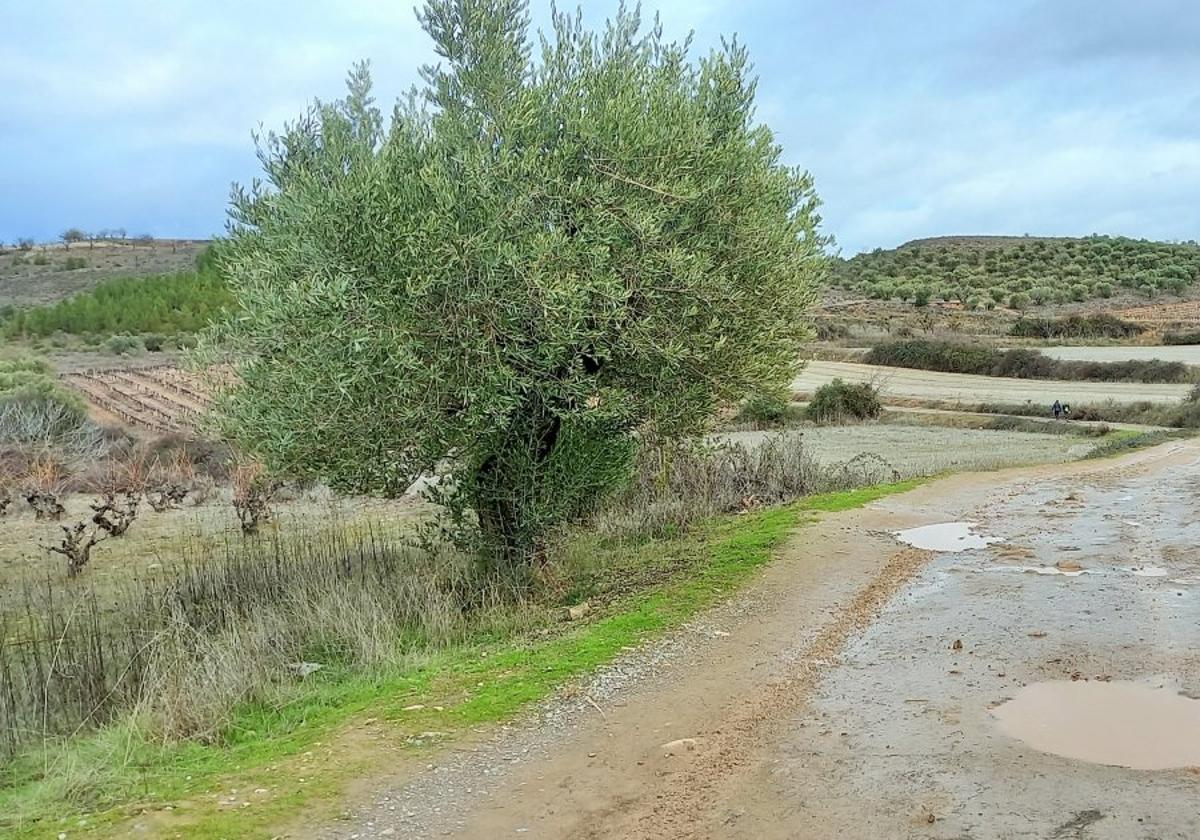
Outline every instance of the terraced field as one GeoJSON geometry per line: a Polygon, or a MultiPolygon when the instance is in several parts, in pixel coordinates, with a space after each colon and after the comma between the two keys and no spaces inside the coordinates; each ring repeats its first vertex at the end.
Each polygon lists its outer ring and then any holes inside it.
{"type": "Polygon", "coordinates": [[[1155,327],[1161,327],[1177,325],[1186,326],[1200,324],[1200,299],[1177,303],[1140,306],[1116,311],[1116,315],[1123,319],[1155,327]]]}
{"type": "Polygon", "coordinates": [[[96,369],[64,374],[64,380],[83,394],[101,419],[111,418],[134,427],[160,433],[183,432],[191,430],[198,418],[210,405],[210,398],[201,378],[170,365],[152,367],[96,369]]]}

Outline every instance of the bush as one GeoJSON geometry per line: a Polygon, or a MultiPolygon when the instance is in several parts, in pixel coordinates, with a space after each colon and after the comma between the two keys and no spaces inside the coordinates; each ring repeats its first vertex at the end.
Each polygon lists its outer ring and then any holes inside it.
{"type": "Polygon", "coordinates": [[[133,354],[140,352],[145,349],[140,338],[137,336],[117,334],[110,337],[104,344],[106,350],[112,353],[120,355],[133,354]]]}
{"type": "Polygon", "coordinates": [[[799,433],[782,433],[768,437],[753,447],[734,443],[643,448],[638,454],[635,476],[628,486],[585,523],[587,529],[608,537],[627,539],[647,539],[679,533],[692,524],[717,514],[742,511],[755,507],[788,502],[807,495],[879,484],[899,480],[897,471],[878,458],[856,458],[844,463],[821,465],[811,457],[799,433]]]}
{"type": "Polygon", "coordinates": [[[1087,315],[1073,315],[1062,318],[1019,318],[1011,328],[1008,334],[1015,337],[1049,339],[1078,338],[1128,338],[1141,334],[1145,328],[1133,322],[1126,321],[1106,313],[1087,315]]]}
{"type": "Polygon", "coordinates": [[[825,341],[848,338],[850,335],[850,328],[844,323],[826,318],[821,318],[816,320],[814,327],[816,336],[818,340],[825,341]]]}
{"type": "Polygon", "coordinates": [[[41,360],[22,359],[0,362],[0,446],[55,445],[76,451],[90,451],[98,444],[101,433],[88,420],[86,407],[80,395],[62,386],[47,364],[41,360]]]}
{"type": "Polygon", "coordinates": [[[878,345],[870,349],[864,360],[870,364],[963,374],[1035,379],[1087,380],[1114,382],[1184,383],[1194,381],[1194,372],[1184,363],[1156,360],[1135,360],[1120,362],[1096,362],[1052,359],[1032,349],[1003,350],[980,345],[917,339],[878,345]]]}
{"type": "Polygon", "coordinates": [[[780,426],[797,417],[797,412],[786,395],[768,394],[759,394],[746,399],[741,406],[736,418],[738,422],[760,427],[780,426]]]}
{"type": "Polygon", "coordinates": [[[64,261],[63,268],[67,271],[72,271],[81,269],[86,267],[87,263],[86,259],[79,257],[69,257],[64,261]]]}
{"type": "Polygon", "coordinates": [[[164,337],[156,333],[150,333],[141,337],[141,342],[147,352],[159,352],[163,350],[164,342],[164,337]]]}
{"type": "Polygon", "coordinates": [[[1200,329],[1193,331],[1188,331],[1168,332],[1163,335],[1162,340],[1162,345],[1193,345],[1200,344],[1200,329]]]}
{"type": "Polygon", "coordinates": [[[821,386],[814,394],[807,408],[808,417],[816,423],[838,423],[850,420],[865,420],[878,418],[882,411],[878,389],[869,383],[847,383],[840,379],[834,379],[833,381],[821,386]]]}

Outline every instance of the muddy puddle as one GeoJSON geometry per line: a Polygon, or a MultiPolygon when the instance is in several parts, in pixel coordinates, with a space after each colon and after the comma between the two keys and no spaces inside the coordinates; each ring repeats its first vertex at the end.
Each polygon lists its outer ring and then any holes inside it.
{"type": "Polygon", "coordinates": [[[974,533],[975,523],[969,522],[953,522],[933,524],[894,532],[894,537],[899,541],[918,549],[952,553],[987,547],[992,544],[1002,542],[1000,538],[984,536],[974,533]]]}
{"type": "Polygon", "coordinates": [[[1156,687],[1135,681],[1077,681],[1038,682],[1021,688],[1014,697],[991,711],[1001,731],[1040,751],[1091,763],[1144,770],[1171,769],[1200,766],[1200,700],[1190,698],[1169,687],[1156,687]]]}
{"type": "Polygon", "coordinates": [[[993,567],[988,571],[999,572],[1013,572],[1055,576],[1076,577],[1086,574],[1100,574],[1101,572],[1076,566],[1070,567],[1048,566],[1035,566],[1027,565],[1019,566],[1003,565],[993,567]]]}

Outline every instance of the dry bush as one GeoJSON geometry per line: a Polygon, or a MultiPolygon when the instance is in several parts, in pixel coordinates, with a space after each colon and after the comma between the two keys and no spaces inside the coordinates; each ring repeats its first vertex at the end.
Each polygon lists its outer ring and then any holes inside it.
{"type": "Polygon", "coordinates": [[[105,492],[99,501],[91,503],[90,506],[94,513],[91,521],[111,537],[119,537],[125,534],[136,518],[142,497],[139,493],[125,492],[118,497],[114,492],[105,492]]]}
{"type": "Polygon", "coordinates": [[[146,500],[157,513],[180,507],[195,481],[195,467],[182,449],[175,449],[161,455],[155,455],[147,471],[147,485],[146,500]]]}
{"type": "Polygon", "coordinates": [[[886,462],[857,458],[843,464],[821,466],[808,453],[801,434],[780,434],[765,438],[754,446],[730,443],[680,448],[645,447],[640,453],[635,477],[628,487],[594,517],[592,525],[608,536],[655,537],[673,533],[711,516],[791,501],[808,495],[896,480],[899,474],[886,462]]]}
{"type": "Polygon", "coordinates": [[[5,517],[14,500],[13,495],[14,490],[15,478],[8,465],[5,459],[0,458],[0,518],[5,517]]]}
{"type": "Polygon", "coordinates": [[[269,475],[261,463],[253,460],[243,459],[236,463],[232,472],[232,503],[237,514],[243,534],[250,535],[257,533],[260,525],[270,520],[272,513],[271,504],[275,495],[281,486],[281,482],[269,475]]]}
{"type": "Polygon", "coordinates": [[[92,529],[89,533],[86,522],[81,521],[72,526],[60,526],[64,534],[58,545],[43,545],[44,550],[62,555],[67,561],[66,571],[69,578],[75,578],[90,561],[92,548],[110,535],[105,530],[99,527],[92,529]]]}
{"type": "Polygon", "coordinates": [[[66,510],[59,499],[65,487],[67,476],[67,471],[62,462],[48,453],[41,453],[31,462],[22,480],[23,491],[27,502],[34,511],[36,519],[58,521],[66,510]]]}

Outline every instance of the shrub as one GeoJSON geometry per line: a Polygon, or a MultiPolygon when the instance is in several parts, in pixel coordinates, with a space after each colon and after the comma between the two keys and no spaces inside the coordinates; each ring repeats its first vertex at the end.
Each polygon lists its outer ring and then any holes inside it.
{"type": "Polygon", "coordinates": [[[63,268],[67,271],[72,271],[81,269],[87,266],[87,260],[82,257],[69,257],[64,261],[63,268]]]}
{"type": "Polygon", "coordinates": [[[100,438],[100,431],[88,421],[85,404],[80,396],[62,385],[44,361],[29,359],[0,361],[0,445],[55,445],[75,453],[93,451],[100,438]]]}
{"type": "Polygon", "coordinates": [[[847,383],[839,378],[817,388],[807,408],[808,417],[816,423],[838,423],[850,420],[865,420],[878,418],[883,411],[878,389],[869,383],[847,383]]]}
{"type": "Polygon", "coordinates": [[[1163,335],[1162,342],[1165,345],[1191,345],[1200,344],[1200,329],[1193,331],[1188,331],[1168,332],[1163,335]]]}
{"type": "Polygon", "coordinates": [[[1194,381],[1193,370],[1183,363],[1157,360],[1136,360],[1120,362],[1095,362],[1051,359],[1032,349],[1003,350],[982,345],[915,339],[907,341],[882,344],[871,348],[864,360],[870,364],[964,374],[1037,379],[1091,380],[1113,382],[1184,383],[1194,381]]]}
{"type": "Polygon", "coordinates": [[[1015,337],[1050,339],[1075,338],[1127,338],[1143,333],[1145,328],[1133,322],[1126,321],[1106,313],[1086,315],[1071,315],[1064,318],[1019,318],[1011,328],[1009,334],[1015,337]]]}
{"type": "Polygon", "coordinates": [[[142,344],[145,350],[149,352],[160,352],[164,346],[164,337],[156,333],[149,333],[141,337],[142,344]]]}
{"type": "Polygon", "coordinates": [[[645,446],[639,451],[633,480],[585,523],[587,530],[622,539],[646,539],[679,533],[690,525],[717,514],[741,511],[764,505],[783,503],[811,494],[841,490],[898,480],[899,474],[882,460],[858,458],[824,466],[815,461],[805,446],[802,433],[778,433],[753,446],[726,442],[713,445],[645,446]]]}
{"type": "Polygon", "coordinates": [[[139,336],[117,334],[112,336],[107,339],[104,345],[107,351],[119,355],[134,354],[140,352],[145,349],[139,336]]]}
{"type": "Polygon", "coordinates": [[[737,415],[737,421],[759,427],[768,427],[782,425],[796,417],[796,412],[786,394],[758,394],[747,399],[742,404],[737,415]]]}
{"type": "Polygon", "coordinates": [[[816,336],[818,340],[825,341],[848,338],[850,335],[850,330],[847,324],[827,318],[821,318],[816,320],[814,327],[816,336]]]}

